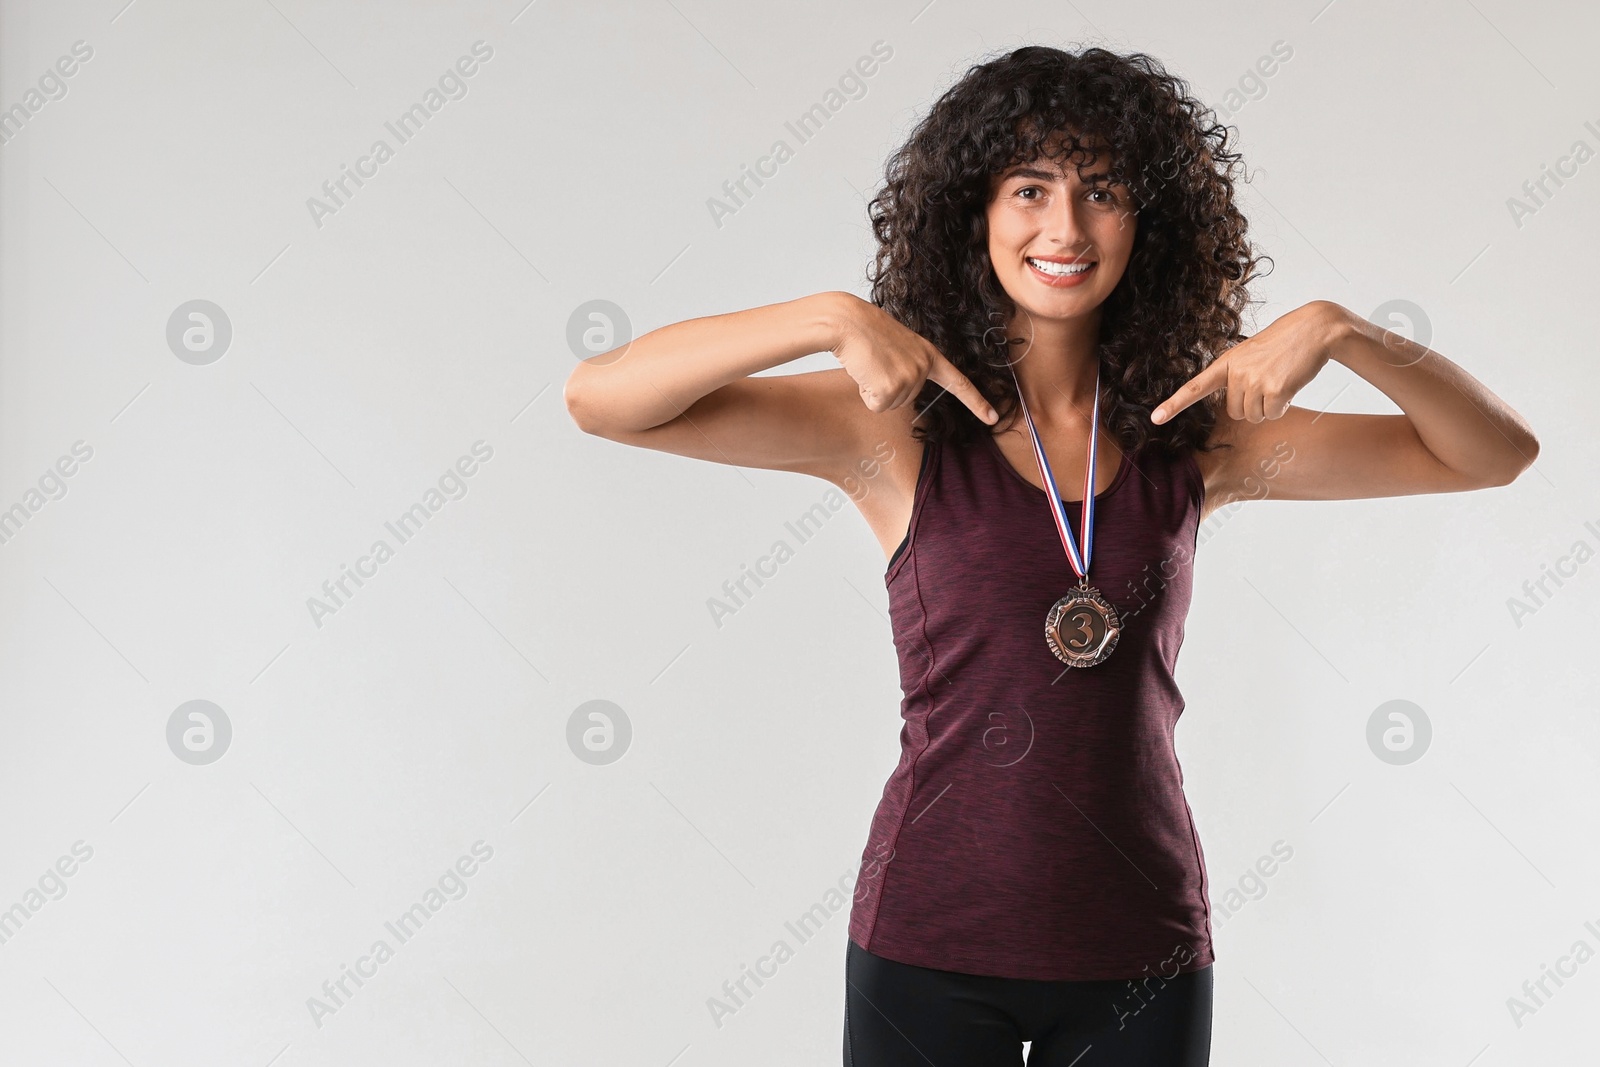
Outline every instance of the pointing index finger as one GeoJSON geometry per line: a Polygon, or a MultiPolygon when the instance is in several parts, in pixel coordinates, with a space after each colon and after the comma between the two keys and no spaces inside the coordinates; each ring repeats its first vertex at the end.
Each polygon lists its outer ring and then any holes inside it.
{"type": "Polygon", "coordinates": [[[986,424],[992,424],[998,420],[998,414],[968,377],[946,359],[942,353],[935,352],[929,368],[928,379],[934,381],[954,395],[986,424]]]}
{"type": "Polygon", "coordinates": [[[1170,396],[1152,411],[1152,423],[1161,424],[1168,421],[1199,400],[1225,386],[1227,379],[1227,370],[1224,358],[1220,357],[1181,386],[1170,396]]]}

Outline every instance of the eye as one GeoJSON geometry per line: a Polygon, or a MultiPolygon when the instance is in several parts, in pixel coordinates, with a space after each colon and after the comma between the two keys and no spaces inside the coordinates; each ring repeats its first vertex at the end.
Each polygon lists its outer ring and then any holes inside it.
{"type": "Polygon", "coordinates": [[[1097,202],[1103,204],[1111,204],[1116,202],[1116,195],[1110,188],[1103,186],[1099,186],[1090,190],[1088,194],[1090,196],[1102,195],[1108,198],[1097,202]]]}
{"type": "Polygon", "coordinates": [[[1043,195],[1043,190],[1038,185],[1028,185],[1017,190],[1015,195],[1024,199],[1037,199],[1037,197],[1026,197],[1022,194],[1033,192],[1043,195]]]}

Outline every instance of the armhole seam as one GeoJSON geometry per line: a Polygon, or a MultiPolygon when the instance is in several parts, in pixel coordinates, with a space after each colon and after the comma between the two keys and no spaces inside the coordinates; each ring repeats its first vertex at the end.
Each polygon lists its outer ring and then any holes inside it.
{"type": "Polygon", "coordinates": [[[906,535],[892,557],[885,575],[885,583],[892,581],[912,551],[918,522],[926,496],[926,487],[935,458],[932,454],[935,447],[935,442],[924,440],[919,472],[914,488],[913,507],[909,521],[906,535]]]}
{"type": "Polygon", "coordinates": [[[1196,451],[1192,449],[1185,454],[1186,463],[1192,472],[1193,497],[1197,507],[1203,509],[1206,490],[1203,473],[1200,468],[1196,456],[1196,451]]]}
{"type": "Polygon", "coordinates": [[[1198,463],[1195,450],[1190,449],[1185,455],[1185,464],[1190,469],[1191,483],[1191,497],[1195,510],[1195,539],[1191,554],[1191,559],[1198,548],[1198,535],[1204,519],[1204,507],[1206,491],[1203,474],[1198,463]]]}

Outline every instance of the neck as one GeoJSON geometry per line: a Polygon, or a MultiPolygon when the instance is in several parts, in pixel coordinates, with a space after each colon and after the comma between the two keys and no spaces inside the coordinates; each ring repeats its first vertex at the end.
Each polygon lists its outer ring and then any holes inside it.
{"type": "Polygon", "coordinates": [[[1046,427],[1086,426],[1092,416],[1098,370],[1096,347],[1098,332],[1098,315],[1062,320],[1038,319],[1020,311],[1008,331],[1008,337],[1020,338],[1022,343],[1012,345],[1013,370],[1034,422],[1042,430],[1046,427]]]}

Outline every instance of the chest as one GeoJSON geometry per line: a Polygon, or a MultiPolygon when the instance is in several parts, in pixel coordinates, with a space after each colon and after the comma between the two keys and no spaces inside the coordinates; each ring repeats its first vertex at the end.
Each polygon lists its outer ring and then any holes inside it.
{"type": "MultiPolygon", "coordinates": [[[[933,629],[977,625],[997,640],[1040,643],[1044,618],[1052,605],[1080,580],[1065,551],[1046,494],[1003,466],[1004,458],[978,449],[945,453],[927,485],[912,546],[915,558],[895,576],[890,594],[905,593],[903,607],[933,629]]],[[[1178,642],[1191,601],[1193,559],[1199,522],[1197,473],[1186,459],[1130,457],[1094,502],[1087,582],[1111,602],[1125,622],[1124,640],[1178,642]]],[[[1080,501],[1064,505],[1068,527],[1081,556],[1084,544],[1080,501]]]]}

